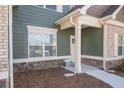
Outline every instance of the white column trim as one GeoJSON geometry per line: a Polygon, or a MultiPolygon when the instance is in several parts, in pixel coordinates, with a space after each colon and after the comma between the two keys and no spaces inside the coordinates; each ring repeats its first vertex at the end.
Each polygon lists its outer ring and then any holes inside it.
{"type": "Polygon", "coordinates": [[[12,33],[12,5],[9,5],[9,68],[10,82],[10,87],[13,88],[14,86],[13,72],[13,40],[12,36],[13,38],[12,33]]]}
{"type": "Polygon", "coordinates": [[[76,55],[75,60],[76,58],[75,63],[75,69],[76,73],[80,73],[81,71],[81,24],[77,24],[76,26],[75,24],[75,50],[76,54],[75,57],[76,55]]]}
{"type": "Polygon", "coordinates": [[[106,69],[106,65],[107,53],[107,24],[104,24],[103,37],[103,67],[105,71],[106,69]]]}

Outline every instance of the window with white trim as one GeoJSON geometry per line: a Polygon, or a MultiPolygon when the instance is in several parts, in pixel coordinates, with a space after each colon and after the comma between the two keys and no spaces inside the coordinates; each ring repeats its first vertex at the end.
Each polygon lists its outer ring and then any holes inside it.
{"type": "Polygon", "coordinates": [[[118,56],[120,56],[124,55],[124,36],[122,35],[118,35],[118,56]]]}
{"type": "Polygon", "coordinates": [[[74,7],[76,6],[74,5],[70,5],[70,10],[74,7]]]}
{"type": "Polygon", "coordinates": [[[28,36],[29,42],[29,57],[45,57],[56,56],[57,54],[56,55],[57,47],[56,41],[57,42],[56,36],[56,32],[52,32],[48,31],[47,32],[42,30],[40,31],[29,31],[29,38],[28,36]]]}
{"type": "Polygon", "coordinates": [[[59,11],[57,12],[62,12],[63,10],[63,6],[61,5],[38,5],[38,6],[52,10],[59,11]]]}

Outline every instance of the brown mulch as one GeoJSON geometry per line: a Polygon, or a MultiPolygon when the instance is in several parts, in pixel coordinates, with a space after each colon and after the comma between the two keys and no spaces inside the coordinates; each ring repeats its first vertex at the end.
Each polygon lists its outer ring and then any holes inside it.
{"type": "Polygon", "coordinates": [[[75,75],[71,77],[65,77],[64,74],[68,72],[62,68],[54,68],[52,69],[42,70],[22,72],[15,73],[14,76],[14,84],[15,82],[14,86],[19,88],[111,88],[111,86],[97,79],[86,74],[81,74],[75,75]]]}

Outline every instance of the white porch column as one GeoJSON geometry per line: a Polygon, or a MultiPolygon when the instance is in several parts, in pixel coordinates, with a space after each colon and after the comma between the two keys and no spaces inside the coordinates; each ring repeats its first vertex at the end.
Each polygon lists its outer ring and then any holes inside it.
{"type": "Polygon", "coordinates": [[[75,73],[81,73],[81,25],[80,24],[76,24],[75,27],[75,47],[76,45],[75,50],[75,73]]]}
{"type": "Polygon", "coordinates": [[[104,24],[103,37],[103,69],[106,70],[107,69],[106,66],[107,53],[107,24],[104,24]]]}

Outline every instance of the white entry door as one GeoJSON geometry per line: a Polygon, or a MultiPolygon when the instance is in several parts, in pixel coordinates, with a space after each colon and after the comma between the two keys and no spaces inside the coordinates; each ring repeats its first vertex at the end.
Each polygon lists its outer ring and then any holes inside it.
{"type": "Polygon", "coordinates": [[[75,62],[75,38],[72,34],[70,37],[70,54],[73,62],[75,62]]]}

